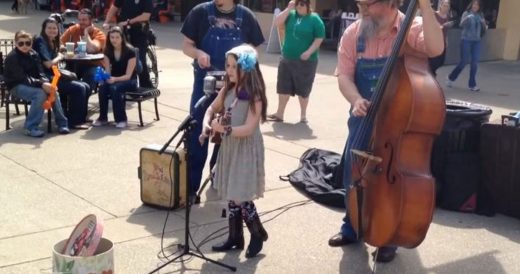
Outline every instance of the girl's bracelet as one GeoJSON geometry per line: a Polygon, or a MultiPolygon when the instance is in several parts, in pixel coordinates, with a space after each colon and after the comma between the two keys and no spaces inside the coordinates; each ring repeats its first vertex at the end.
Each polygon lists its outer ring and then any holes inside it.
{"type": "Polygon", "coordinates": [[[228,125],[230,126],[226,126],[225,125],[224,130],[226,136],[230,136],[232,132],[232,126],[228,125]]]}

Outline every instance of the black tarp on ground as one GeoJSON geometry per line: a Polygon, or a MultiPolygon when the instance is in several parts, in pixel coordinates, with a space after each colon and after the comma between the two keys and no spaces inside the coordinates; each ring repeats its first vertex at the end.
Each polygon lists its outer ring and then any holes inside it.
{"type": "Polygon", "coordinates": [[[345,194],[341,178],[342,170],[340,163],[341,155],[334,152],[314,148],[310,148],[300,158],[300,163],[298,168],[286,176],[279,176],[282,181],[288,181],[294,186],[308,195],[312,200],[325,205],[341,208],[345,208],[344,200],[345,194]]]}

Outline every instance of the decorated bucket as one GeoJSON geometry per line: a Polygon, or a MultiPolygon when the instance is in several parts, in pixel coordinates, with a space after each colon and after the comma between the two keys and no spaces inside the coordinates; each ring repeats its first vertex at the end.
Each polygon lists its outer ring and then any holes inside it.
{"type": "Polygon", "coordinates": [[[53,273],[66,274],[84,274],[82,273],[110,274],[114,274],[113,251],[113,244],[109,239],[102,238],[103,228],[103,220],[93,214],[89,214],[83,218],[73,230],[68,239],[61,241],[54,246],[53,251],[53,273]]]}
{"type": "Polygon", "coordinates": [[[53,273],[66,274],[81,274],[85,273],[108,274],[114,274],[114,259],[113,244],[109,239],[102,238],[99,243],[97,249],[92,256],[72,256],[61,254],[68,240],[63,240],[56,244],[53,249],[53,273]]]}

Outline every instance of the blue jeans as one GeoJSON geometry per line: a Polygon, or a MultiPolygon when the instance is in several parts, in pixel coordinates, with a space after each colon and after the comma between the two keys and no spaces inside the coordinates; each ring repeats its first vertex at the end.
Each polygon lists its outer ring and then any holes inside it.
{"type": "MultiPolygon", "coordinates": [[[[47,98],[47,94],[45,92],[42,88],[33,87],[21,84],[20,84],[13,88],[10,92],[14,97],[30,102],[30,107],[24,124],[24,128],[28,130],[32,130],[38,127],[42,120],[44,112],[43,105],[47,98]]],[[[64,114],[61,105],[59,95],[60,94],[56,93],[56,99],[53,105],[52,109],[54,113],[55,121],[58,127],[67,127],[68,123],[67,119],[64,114]]]]}
{"type": "Polygon", "coordinates": [[[194,76],[194,82],[190,105],[190,113],[193,119],[197,121],[196,125],[190,130],[188,138],[189,166],[189,173],[188,171],[189,178],[190,194],[195,194],[199,188],[203,170],[206,161],[208,150],[208,141],[201,145],[198,138],[202,131],[202,124],[205,113],[209,104],[207,104],[203,107],[196,109],[194,107],[197,101],[204,96],[203,87],[203,80],[206,74],[206,73],[195,67],[194,76]]]}
{"type": "Polygon", "coordinates": [[[111,99],[112,101],[112,107],[114,115],[114,119],[116,123],[122,122],[126,122],[127,120],[125,105],[125,91],[135,91],[137,88],[137,80],[135,79],[119,82],[112,84],[108,84],[106,83],[101,86],[98,93],[100,112],[98,120],[104,121],[108,121],[108,100],[111,99]]]}
{"type": "Polygon", "coordinates": [[[95,80],[95,75],[97,66],[82,64],[76,64],[71,70],[76,72],[78,77],[83,82],[84,82],[89,85],[90,89],[86,91],[88,92],[86,94],[87,101],[91,94],[92,94],[92,90],[96,88],[97,87],[97,83],[95,80]]]}
{"type": "Polygon", "coordinates": [[[87,112],[87,94],[90,93],[90,89],[89,85],[84,82],[80,81],[59,81],[58,86],[58,90],[60,91],[62,106],[67,117],[69,121],[69,126],[71,127],[82,124],[86,122],[87,112]]]}
{"type": "Polygon", "coordinates": [[[146,58],[147,50],[148,46],[147,33],[142,30],[136,29],[130,29],[130,43],[135,47],[139,49],[139,56],[138,56],[143,67],[142,71],[138,74],[139,80],[139,87],[152,87],[152,85],[148,69],[146,65],[146,58]]]}
{"type": "Polygon", "coordinates": [[[449,75],[449,81],[455,81],[458,77],[461,72],[468,63],[470,63],[470,75],[468,85],[471,88],[476,87],[476,75],[478,67],[478,64],[480,56],[481,45],[481,41],[474,41],[462,40],[460,47],[460,54],[461,58],[458,64],[454,69],[449,75]]]}

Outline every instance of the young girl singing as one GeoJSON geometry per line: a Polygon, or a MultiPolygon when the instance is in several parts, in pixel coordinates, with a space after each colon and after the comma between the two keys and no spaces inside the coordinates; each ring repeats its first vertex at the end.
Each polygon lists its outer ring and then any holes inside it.
{"type": "Polygon", "coordinates": [[[232,49],[226,53],[226,73],[224,86],[205,114],[201,139],[202,141],[211,132],[222,135],[222,141],[217,161],[214,180],[221,198],[228,200],[229,216],[229,237],[224,243],[212,247],[214,251],[227,251],[234,248],[243,249],[244,245],[243,228],[242,221],[244,221],[251,234],[251,239],[246,252],[246,258],[255,257],[261,250],[264,242],[268,237],[267,233],[263,227],[255,207],[253,200],[263,196],[265,185],[264,156],[264,145],[259,126],[260,121],[264,122],[266,118],[267,101],[265,93],[265,84],[257,60],[257,54],[254,48],[248,45],[242,45],[232,49]]]}

